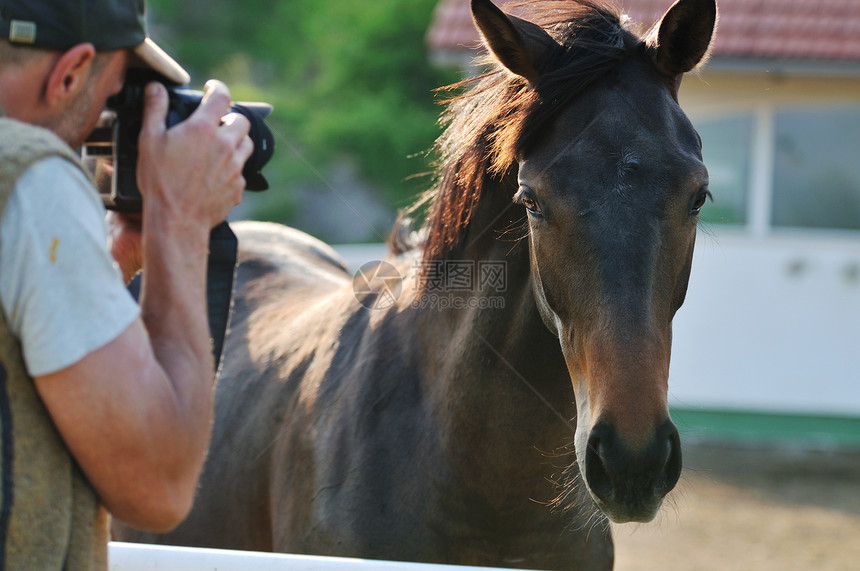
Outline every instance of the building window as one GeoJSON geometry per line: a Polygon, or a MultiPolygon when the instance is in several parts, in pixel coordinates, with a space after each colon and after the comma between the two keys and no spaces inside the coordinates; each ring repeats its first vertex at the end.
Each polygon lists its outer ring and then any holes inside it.
{"type": "Polygon", "coordinates": [[[695,121],[695,126],[702,139],[703,147],[703,159],[709,173],[711,192],[713,196],[713,203],[707,205],[702,211],[702,221],[713,223],[744,225],[747,221],[747,208],[751,150],[753,127],[753,117],[749,115],[695,121]]]}
{"type": "Polygon", "coordinates": [[[832,229],[860,229],[860,138],[860,106],[824,109],[786,110],[777,112],[775,118],[774,176],[772,222],[775,227],[825,228],[832,229]]]}

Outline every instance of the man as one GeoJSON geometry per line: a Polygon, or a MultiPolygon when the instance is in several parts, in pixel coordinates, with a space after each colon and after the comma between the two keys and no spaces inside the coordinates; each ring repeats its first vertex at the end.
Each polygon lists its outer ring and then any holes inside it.
{"type": "Polygon", "coordinates": [[[175,85],[188,82],[188,74],[146,37],[143,0],[0,0],[0,106],[7,118],[0,119],[0,356],[6,373],[0,385],[0,569],[105,569],[107,511],[132,526],[166,532],[188,514],[207,447],[212,419],[213,366],[206,314],[205,274],[208,233],[240,201],[245,182],[240,173],[252,150],[247,119],[228,112],[231,97],[223,83],[208,82],[203,103],[189,119],[166,131],[167,89],[158,83],[147,85],[143,126],[139,142],[138,182],[144,201],[141,236],[129,225],[114,226],[114,255],[127,276],[136,271],[140,255],[145,269],[139,310],[125,290],[123,281],[107,250],[104,211],[95,189],[72,152],[91,133],[108,98],[120,90],[128,66],[149,66],[175,85]]]}

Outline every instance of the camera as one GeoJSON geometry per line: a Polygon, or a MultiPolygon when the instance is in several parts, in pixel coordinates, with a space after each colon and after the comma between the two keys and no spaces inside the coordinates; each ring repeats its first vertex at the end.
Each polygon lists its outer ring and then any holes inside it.
{"type": "MultiPolygon", "coordinates": [[[[141,70],[130,70],[123,88],[117,95],[110,98],[97,126],[83,145],[81,152],[83,162],[94,172],[98,188],[106,208],[123,212],[138,212],[142,210],[142,197],[137,186],[136,173],[138,154],[138,140],[142,124],[145,86],[151,81],[165,82],[160,76],[141,70]],[[101,168],[105,159],[112,164],[112,175],[108,176],[101,168]]],[[[260,102],[241,102],[232,104],[230,111],[246,116],[251,125],[249,135],[254,145],[254,150],[244,166],[242,174],[246,182],[246,190],[259,191],[268,189],[268,183],[262,171],[274,152],[274,138],[264,119],[272,112],[272,105],[260,102]]],[[[203,92],[168,85],[169,109],[166,123],[169,128],[187,119],[200,104],[203,97],[203,92]]]]}

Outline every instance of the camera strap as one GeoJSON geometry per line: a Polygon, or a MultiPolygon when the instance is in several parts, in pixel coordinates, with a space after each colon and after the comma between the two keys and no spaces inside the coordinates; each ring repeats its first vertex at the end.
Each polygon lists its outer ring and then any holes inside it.
{"type": "MultiPolygon", "coordinates": [[[[237,262],[238,240],[226,221],[213,228],[210,234],[209,254],[207,265],[207,298],[208,320],[213,347],[215,371],[219,370],[224,342],[231,312],[233,288],[237,262]]],[[[139,300],[141,274],[139,274],[129,283],[128,288],[135,300],[139,300]]]]}
{"type": "Polygon", "coordinates": [[[207,302],[210,332],[213,343],[213,352],[215,371],[219,369],[224,342],[231,312],[233,288],[237,262],[238,240],[226,221],[218,225],[211,231],[207,272],[207,302]]]}

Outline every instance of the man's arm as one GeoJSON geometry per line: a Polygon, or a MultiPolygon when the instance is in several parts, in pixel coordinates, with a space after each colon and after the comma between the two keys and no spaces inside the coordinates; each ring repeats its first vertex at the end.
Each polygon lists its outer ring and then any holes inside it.
{"type": "Polygon", "coordinates": [[[240,171],[252,150],[246,119],[231,114],[222,126],[221,118],[230,106],[230,95],[222,83],[212,82],[199,109],[190,118],[167,132],[163,126],[168,102],[163,86],[149,87],[140,144],[139,183],[144,199],[142,248],[145,271],[141,297],[141,317],[117,338],[65,369],[35,378],[36,386],[62,436],[108,510],[131,526],[163,532],[177,525],[188,514],[207,449],[212,420],[213,367],[206,308],[206,254],[209,230],[223,219],[240,200],[244,184],[240,171]]]}
{"type": "MultiPolygon", "coordinates": [[[[136,320],[118,338],[63,370],[36,378],[37,388],[62,436],[108,510],[116,517],[136,527],[161,532],[169,530],[181,521],[190,509],[201,456],[199,411],[190,412],[152,351],[147,332],[140,320],[136,320]]],[[[211,399],[204,394],[200,399],[209,404],[211,399]]]]}

